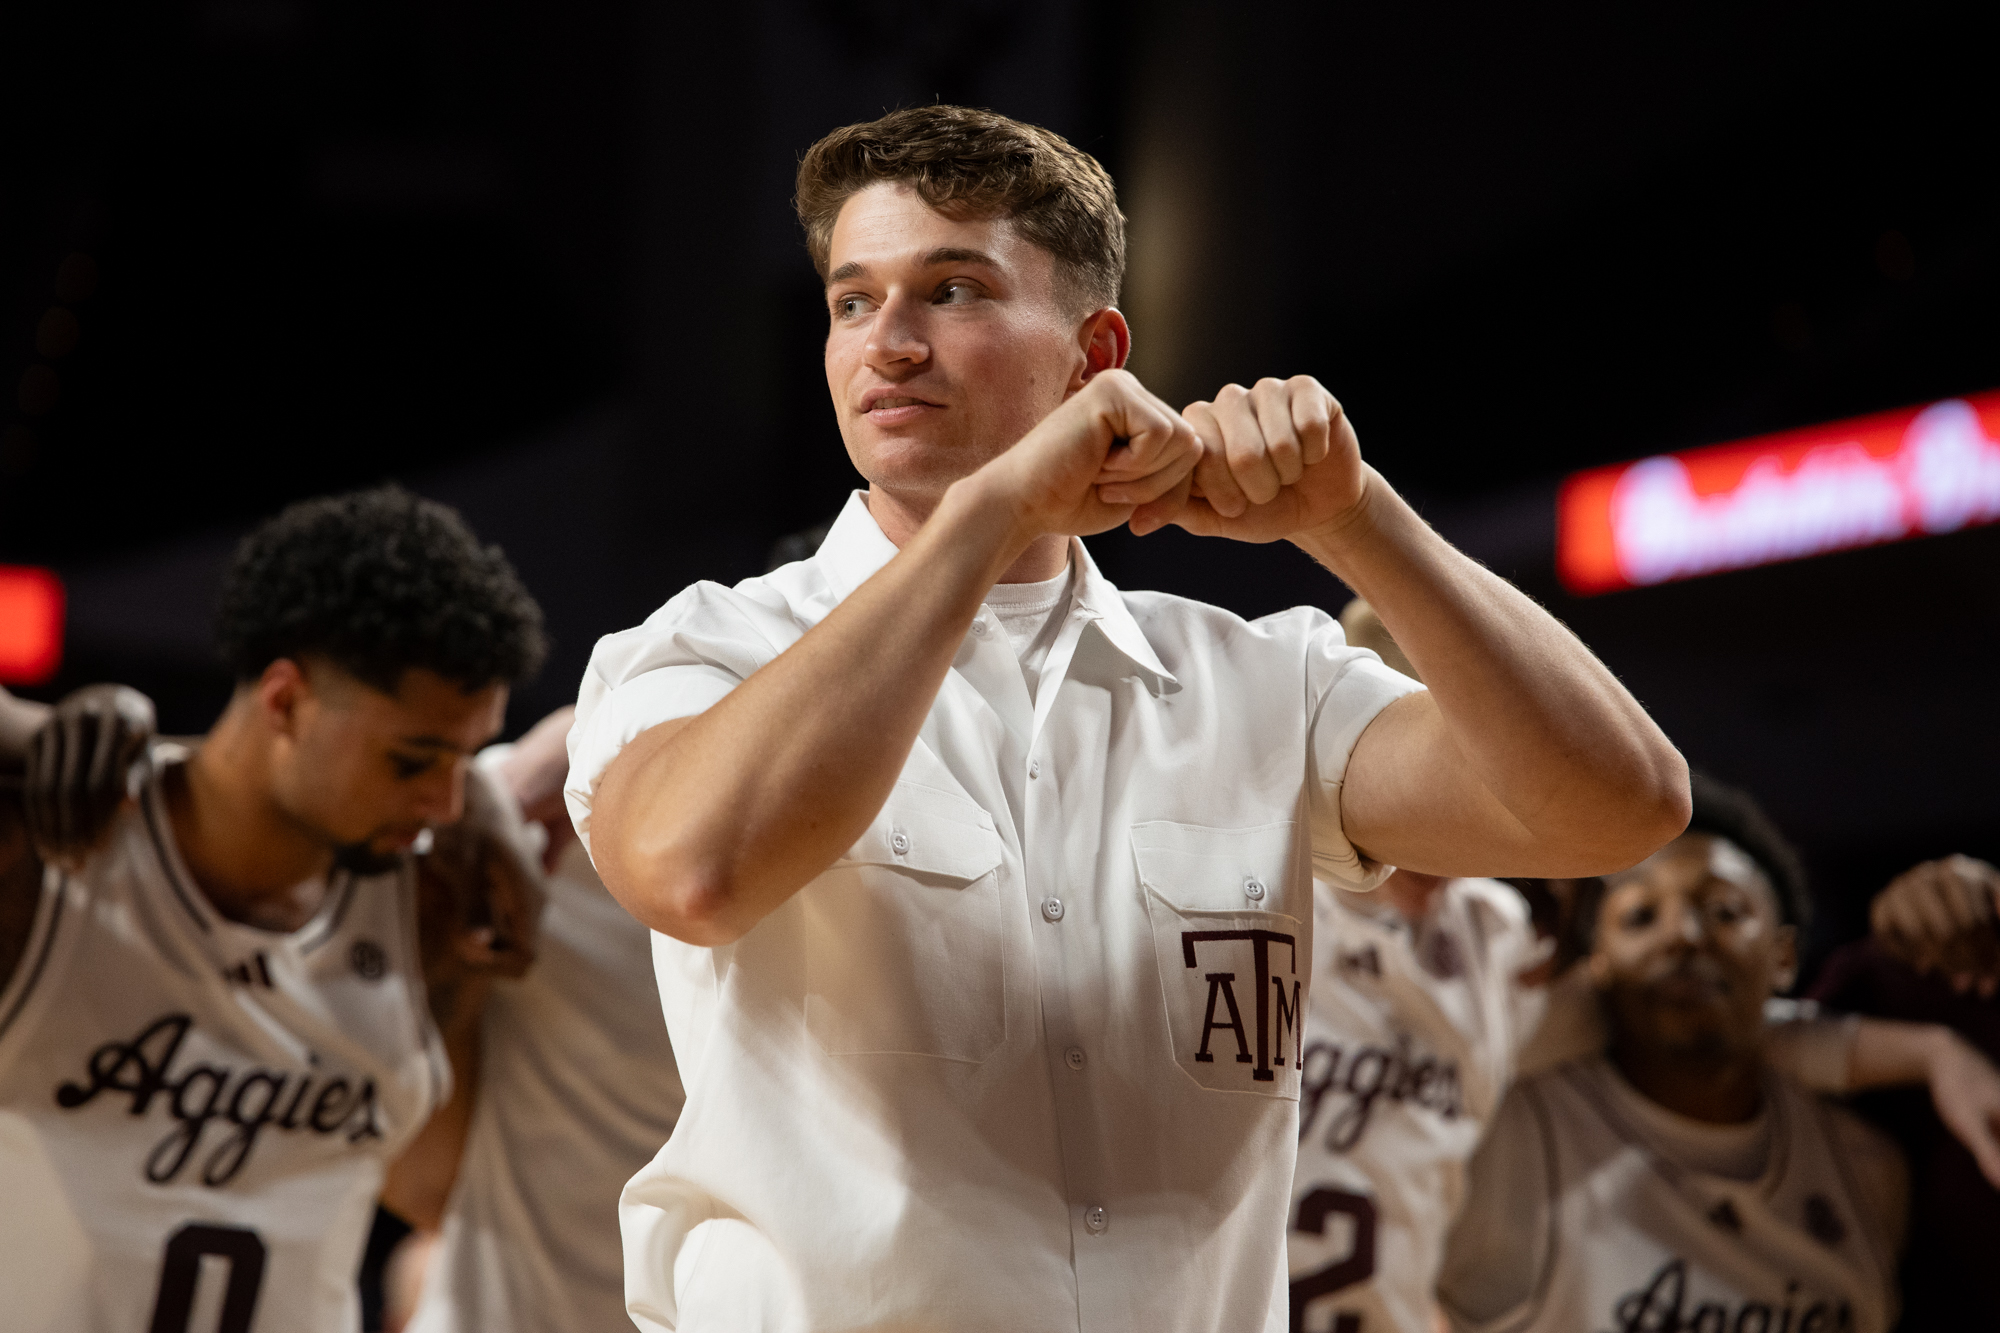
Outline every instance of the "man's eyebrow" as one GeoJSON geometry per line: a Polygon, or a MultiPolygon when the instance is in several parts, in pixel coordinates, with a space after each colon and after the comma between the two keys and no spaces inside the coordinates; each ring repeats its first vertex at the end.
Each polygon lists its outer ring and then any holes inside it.
{"type": "MultiPolygon", "coordinates": [[[[926,253],[921,261],[925,268],[949,264],[970,264],[999,269],[999,262],[985,252],[973,249],[957,247],[937,247],[926,253]]],[[[867,276],[868,269],[863,265],[853,260],[833,270],[828,276],[827,286],[867,276]]]]}
{"type": "Polygon", "coordinates": [[[999,264],[994,258],[984,252],[972,249],[952,247],[940,247],[932,250],[925,257],[923,263],[928,267],[945,264],[966,263],[998,268],[999,264]]]}
{"type": "Polygon", "coordinates": [[[456,742],[447,738],[429,735],[401,736],[398,743],[412,748],[444,750],[460,753],[468,752],[456,742]]]}

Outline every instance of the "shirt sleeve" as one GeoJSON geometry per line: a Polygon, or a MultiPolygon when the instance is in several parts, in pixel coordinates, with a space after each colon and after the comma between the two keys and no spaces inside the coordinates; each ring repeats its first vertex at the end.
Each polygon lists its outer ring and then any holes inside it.
{"type": "Polygon", "coordinates": [[[596,789],[606,769],[627,744],[646,731],[665,722],[703,713],[804,632],[795,622],[716,584],[697,584],[684,591],[638,628],[607,636],[597,643],[579,690],[576,718],[567,741],[571,767],[563,793],[573,824],[586,850],[590,850],[590,824],[596,789]]]}
{"type": "Polygon", "coordinates": [[[1309,644],[1309,676],[1316,690],[1310,721],[1310,753],[1315,767],[1312,820],[1314,874],[1350,891],[1371,891],[1394,869],[1363,857],[1349,841],[1341,822],[1340,797],[1351,752],[1363,732],[1385,706],[1402,696],[1425,689],[1420,683],[1384,665],[1373,652],[1348,646],[1337,622],[1328,617],[1309,644]]]}

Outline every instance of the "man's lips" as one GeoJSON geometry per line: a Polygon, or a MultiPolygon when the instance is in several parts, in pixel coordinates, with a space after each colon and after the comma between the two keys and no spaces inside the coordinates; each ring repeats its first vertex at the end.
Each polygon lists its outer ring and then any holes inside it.
{"type": "Polygon", "coordinates": [[[943,410],[941,405],[920,396],[883,389],[867,391],[862,402],[862,414],[873,423],[886,426],[900,424],[917,419],[932,411],[943,410]]]}

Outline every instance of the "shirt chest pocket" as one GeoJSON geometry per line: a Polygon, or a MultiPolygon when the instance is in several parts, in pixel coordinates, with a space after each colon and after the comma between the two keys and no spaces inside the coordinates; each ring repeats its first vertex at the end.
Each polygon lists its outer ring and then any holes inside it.
{"type": "Polygon", "coordinates": [[[988,813],[962,794],[899,781],[880,814],[851,849],[801,894],[807,926],[806,1022],[813,1038],[833,1054],[908,1054],[978,1062],[1005,1040],[1004,980],[1001,945],[1000,876],[1002,844],[988,813]]]}
{"type": "Polygon", "coordinates": [[[1293,1098],[1298,1096],[1304,998],[1311,957],[1311,880],[1303,828],[1293,821],[1242,828],[1217,828],[1158,821],[1133,826],[1130,838],[1150,924],[1175,1064],[1202,1088],[1293,1098]]]}

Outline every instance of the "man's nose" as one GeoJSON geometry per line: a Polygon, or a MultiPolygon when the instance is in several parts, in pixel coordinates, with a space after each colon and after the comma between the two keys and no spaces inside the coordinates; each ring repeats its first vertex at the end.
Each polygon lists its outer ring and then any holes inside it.
{"type": "Polygon", "coordinates": [[[422,785],[419,795],[418,817],[431,825],[446,825],[456,822],[463,812],[467,761],[462,758],[439,766],[439,771],[422,785]]]}
{"type": "Polygon", "coordinates": [[[1676,941],[1691,946],[1699,946],[1707,935],[1707,922],[1703,913],[1685,903],[1677,902],[1670,905],[1668,910],[1671,915],[1670,924],[1673,937],[1676,941]]]}
{"type": "Polygon", "coordinates": [[[878,370],[900,369],[905,370],[928,361],[929,349],[924,327],[923,306],[904,295],[896,294],[890,296],[878,310],[869,325],[865,351],[869,365],[878,370]]]}

